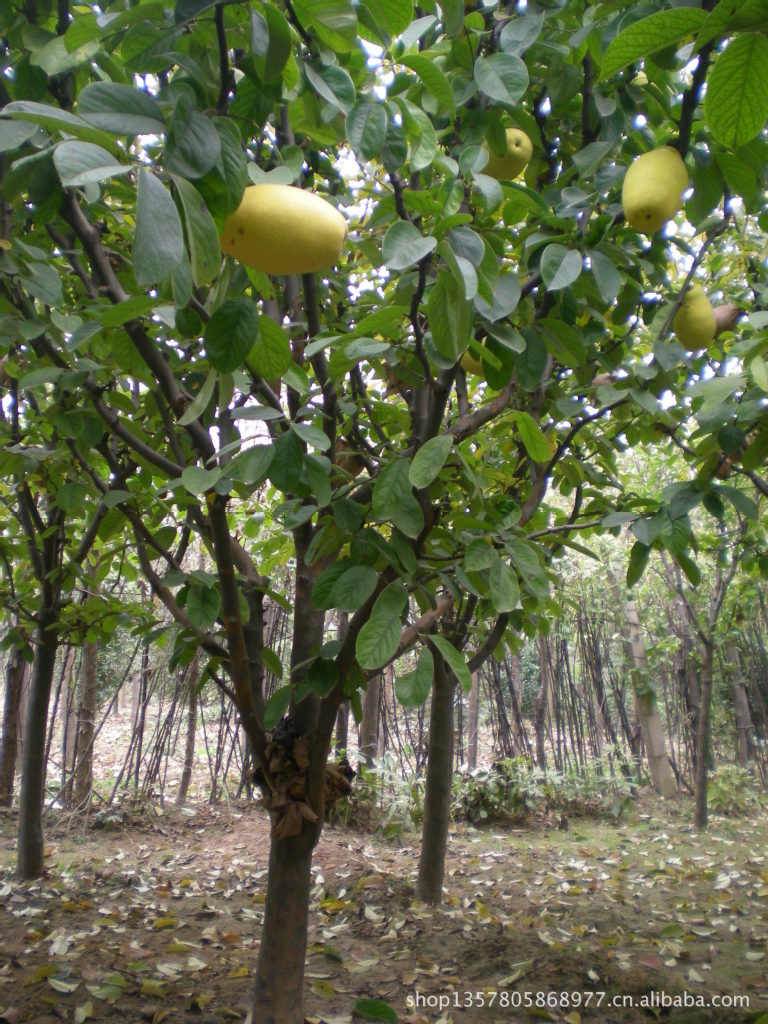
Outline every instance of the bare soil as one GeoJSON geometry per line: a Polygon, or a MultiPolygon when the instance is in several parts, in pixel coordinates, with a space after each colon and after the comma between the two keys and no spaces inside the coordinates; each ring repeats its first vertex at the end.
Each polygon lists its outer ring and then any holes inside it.
{"type": "MultiPolygon", "coordinates": [[[[419,836],[409,834],[397,842],[343,828],[327,828],[316,851],[306,979],[306,1013],[311,1024],[350,1022],[356,1000],[384,999],[407,1024],[528,1021],[601,1022],[621,1024],[652,1020],[732,1024],[755,1020],[768,1011],[768,826],[765,822],[717,819],[703,837],[690,827],[687,810],[646,799],[631,818],[617,823],[571,818],[564,830],[545,816],[518,827],[457,827],[451,837],[444,906],[432,909],[413,900],[419,836]],[[736,998],[748,1000],[740,1006],[712,1006],[736,998]]],[[[269,822],[258,806],[245,805],[168,811],[147,806],[84,818],[53,811],[46,820],[48,872],[39,882],[21,883],[13,876],[16,817],[7,811],[0,820],[0,1024],[104,1021],[203,1024],[247,1020],[263,910],[269,840],[269,822]]]]}

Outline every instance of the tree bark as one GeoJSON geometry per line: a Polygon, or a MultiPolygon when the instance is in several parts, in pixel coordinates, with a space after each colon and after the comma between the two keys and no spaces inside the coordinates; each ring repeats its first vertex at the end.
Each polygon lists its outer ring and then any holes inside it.
{"type": "Polygon", "coordinates": [[[630,597],[626,603],[626,619],[628,627],[628,650],[631,660],[631,675],[636,701],[636,705],[646,750],[653,787],[666,798],[676,795],[676,786],[667,755],[664,731],[653,691],[647,687],[647,658],[640,622],[635,603],[630,597]]]}
{"type": "Polygon", "coordinates": [[[86,640],[83,645],[80,679],[80,694],[77,723],[76,761],[74,795],[74,806],[84,811],[89,806],[93,782],[93,746],[97,687],[98,653],[99,647],[98,642],[86,640]]]}
{"type": "Polygon", "coordinates": [[[187,722],[183,769],[175,802],[177,806],[182,806],[186,801],[194,763],[197,714],[197,685],[200,675],[201,648],[198,648],[187,674],[188,703],[187,722]]]}
{"type": "Polygon", "coordinates": [[[434,652],[434,673],[430,716],[424,813],[416,895],[425,902],[435,905],[441,902],[450,816],[454,719],[454,700],[455,678],[439,654],[434,652]]]}
{"type": "Polygon", "coordinates": [[[736,734],[736,755],[737,763],[743,767],[748,766],[752,753],[752,747],[753,725],[745,681],[741,668],[738,647],[734,641],[730,640],[726,647],[726,651],[734,708],[734,714],[736,734]]]}
{"type": "Polygon", "coordinates": [[[13,798],[18,742],[21,700],[26,663],[22,650],[15,646],[10,652],[6,669],[6,682],[2,736],[0,743],[0,806],[11,806],[13,798]]]}
{"type": "Polygon", "coordinates": [[[547,641],[545,637],[541,635],[537,638],[540,660],[540,688],[534,700],[534,726],[536,745],[536,759],[538,767],[542,769],[546,768],[545,734],[546,724],[546,713],[550,705],[552,686],[552,676],[547,641]]]}
{"type": "Polygon", "coordinates": [[[369,680],[364,695],[360,739],[360,754],[369,768],[373,765],[373,760],[377,752],[378,731],[382,676],[379,674],[369,680]]]}
{"type": "Polygon", "coordinates": [[[315,838],[311,829],[307,825],[299,836],[281,840],[272,839],[269,862],[264,924],[262,929],[254,996],[254,1019],[261,1024],[304,1024],[303,999],[303,982],[307,936],[312,853],[315,838]]]}
{"type": "Polygon", "coordinates": [[[34,657],[27,704],[19,808],[17,871],[20,877],[28,879],[39,877],[44,872],[44,850],[42,820],[46,767],[44,755],[49,703],[59,638],[56,626],[58,619],[57,608],[44,605],[39,616],[34,657]]]}
{"type": "Polygon", "coordinates": [[[341,701],[337,713],[335,732],[335,750],[337,757],[348,752],[348,725],[350,705],[348,698],[341,701]]]}
{"type": "Polygon", "coordinates": [[[712,639],[702,644],[701,697],[701,705],[698,723],[697,742],[698,755],[695,772],[695,804],[694,825],[701,830],[706,829],[708,816],[707,799],[707,789],[710,758],[710,722],[713,676],[713,663],[714,651],[712,639]]]}
{"type": "Polygon", "coordinates": [[[467,722],[467,765],[471,770],[477,767],[479,713],[479,674],[475,671],[472,675],[472,686],[469,694],[467,722]]]}

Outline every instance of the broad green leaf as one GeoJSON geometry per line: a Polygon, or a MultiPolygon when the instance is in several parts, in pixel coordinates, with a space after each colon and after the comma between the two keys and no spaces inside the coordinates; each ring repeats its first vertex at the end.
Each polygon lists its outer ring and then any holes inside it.
{"type": "Polygon", "coordinates": [[[491,600],[497,613],[501,614],[513,611],[517,607],[520,597],[519,586],[516,573],[498,556],[491,566],[489,576],[489,584],[491,600]]]}
{"type": "Polygon", "coordinates": [[[374,569],[368,566],[353,566],[342,573],[332,586],[330,595],[331,601],[330,607],[335,607],[340,610],[350,612],[355,611],[365,603],[376,588],[378,576],[374,569]]]}
{"type": "Polygon", "coordinates": [[[324,568],[317,577],[312,592],[312,602],[316,608],[329,609],[333,606],[332,591],[339,578],[353,566],[352,560],[347,558],[332,563],[324,568]]]}
{"type": "Polygon", "coordinates": [[[217,468],[210,470],[196,466],[188,466],[183,471],[181,477],[182,484],[191,494],[198,495],[203,494],[208,491],[212,490],[222,474],[221,468],[217,468]]]}
{"type": "Polygon", "coordinates": [[[382,245],[382,259],[390,270],[398,271],[418,262],[430,254],[437,245],[437,240],[430,236],[423,236],[415,226],[407,221],[397,221],[389,227],[384,237],[382,245]]]}
{"type": "Polygon", "coordinates": [[[320,41],[333,50],[340,53],[348,52],[357,45],[357,16],[350,0],[293,0],[293,7],[302,25],[315,31],[320,41]]]}
{"type": "Polygon", "coordinates": [[[61,36],[57,36],[32,53],[30,57],[30,64],[41,68],[49,78],[73,72],[85,64],[89,63],[98,52],[100,47],[99,41],[94,39],[88,41],[70,51],[67,46],[65,39],[61,36]]]}
{"type": "Polygon", "coordinates": [[[297,434],[292,430],[287,430],[276,439],[272,446],[273,454],[269,469],[269,477],[272,483],[277,489],[287,493],[294,492],[300,483],[303,465],[304,453],[302,444],[297,434]]]}
{"type": "Polygon", "coordinates": [[[560,290],[572,284],[577,280],[581,273],[583,263],[581,254],[578,250],[568,249],[564,246],[559,244],[551,244],[546,247],[542,254],[540,268],[544,283],[550,291],[560,290]]]}
{"type": "Polygon", "coordinates": [[[378,520],[393,522],[407,537],[416,538],[424,527],[423,513],[419,504],[412,492],[409,476],[409,463],[402,459],[397,459],[384,469],[377,477],[372,496],[372,505],[374,514],[378,520]]]}
{"type": "Polygon", "coordinates": [[[299,422],[294,422],[291,427],[298,435],[304,443],[313,447],[321,451],[325,451],[329,449],[331,445],[331,441],[323,430],[311,424],[299,422]]]}
{"type": "Polygon", "coordinates": [[[181,201],[185,222],[192,277],[195,284],[199,286],[210,283],[217,274],[221,260],[221,254],[218,231],[202,197],[195,187],[184,178],[175,175],[173,180],[181,201]]]}
{"type": "Polygon", "coordinates": [[[139,286],[150,285],[166,278],[181,261],[184,254],[183,230],[176,206],[166,187],[149,169],[141,167],[138,177],[136,223],[134,235],[133,266],[134,276],[139,286]]]}
{"type": "Polygon", "coordinates": [[[265,60],[264,81],[269,83],[279,77],[288,60],[291,53],[292,41],[291,30],[285,17],[279,7],[271,3],[266,3],[263,8],[268,27],[269,41],[265,60]]]}
{"type": "Polygon", "coordinates": [[[191,20],[215,5],[216,0],[176,0],[174,11],[174,21],[178,24],[191,20]]]}
{"type": "Polygon", "coordinates": [[[349,112],[346,120],[346,132],[350,144],[359,160],[365,161],[377,156],[381,153],[386,136],[387,122],[386,110],[382,104],[369,98],[362,97],[354,105],[349,112]]]}
{"type": "Polygon", "coordinates": [[[419,653],[416,669],[396,679],[395,684],[395,692],[398,700],[405,708],[414,709],[420,707],[424,704],[431,691],[434,671],[434,663],[432,653],[425,646],[419,653]]]}
{"type": "Polygon", "coordinates": [[[472,685],[471,673],[465,659],[448,640],[438,634],[429,637],[430,643],[434,645],[460,683],[466,694],[470,692],[472,685]]]}
{"type": "Polygon", "coordinates": [[[764,126],[768,115],[768,39],[760,33],[752,32],[738,36],[730,41],[727,47],[718,57],[708,77],[704,107],[706,119],[713,136],[723,146],[735,149],[754,139],[764,126]]]}
{"type": "Polygon", "coordinates": [[[67,482],[56,491],[55,500],[56,505],[64,511],[71,514],[82,513],[87,494],[86,488],[83,484],[76,482],[67,482]]]}
{"type": "Polygon", "coordinates": [[[357,1000],[353,1005],[353,1013],[364,1020],[379,1022],[383,1024],[397,1024],[398,1019],[397,1015],[390,1005],[382,1000],[365,998],[357,1000]]]}
{"type": "Polygon", "coordinates": [[[290,705],[292,690],[291,685],[286,685],[276,690],[266,703],[263,720],[263,725],[266,730],[274,729],[286,713],[290,705]]]}
{"type": "Polygon", "coordinates": [[[629,64],[680,42],[694,35],[706,20],[706,12],[700,8],[688,7],[679,7],[653,14],[634,23],[618,34],[609,45],[603,57],[599,78],[604,81],[629,64]]]}
{"type": "Polygon", "coordinates": [[[187,591],[186,609],[193,624],[200,628],[207,628],[215,623],[221,610],[221,595],[217,586],[206,587],[192,584],[187,591]]]}
{"type": "Polygon", "coordinates": [[[474,303],[475,307],[481,316],[492,323],[504,319],[510,315],[518,305],[521,295],[521,288],[517,277],[513,272],[500,277],[494,291],[492,305],[479,295],[475,296],[474,303]]]}
{"type": "Polygon", "coordinates": [[[304,70],[308,80],[315,92],[327,102],[341,110],[345,115],[349,113],[355,101],[356,95],[354,83],[346,70],[336,65],[325,66],[319,63],[315,66],[309,63],[304,63],[304,70]]]}
{"type": "Polygon", "coordinates": [[[178,421],[180,426],[185,426],[191,423],[205,412],[213,395],[218,376],[215,370],[211,370],[208,375],[200,390],[178,421]]]}
{"type": "Polygon", "coordinates": [[[731,0],[721,0],[708,16],[703,28],[697,33],[696,46],[699,50],[709,42],[729,35],[735,30],[750,28],[762,28],[768,21],[768,0],[743,0],[738,4],[731,0]]]}
{"type": "Polygon", "coordinates": [[[632,587],[641,577],[645,569],[649,559],[651,548],[638,541],[633,546],[631,550],[627,572],[627,586],[632,587]]]}
{"type": "Polygon", "coordinates": [[[20,147],[38,131],[38,125],[22,121],[4,120],[0,120],[0,152],[6,152],[14,150],[20,147]]]}
{"type": "Polygon", "coordinates": [[[441,108],[452,116],[455,110],[455,102],[453,92],[449,81],[445,74],[431,58],[425,55],[415,54],[401,56],[400,63],[414,71],[421,80],[427,89],[441,104],[441,108]]]}
{"type": "Polygon", "coordinates": [[[514,106],[520,101],[528,86],[529,77],[525,63],[517,56],[505,53],[498,53],[479,58],[474,65],[474,78],[480,90],[491,99],[499,103],[514,106]]]}
{"type": "Polygon", "coordinates": [[[464,288],[451,273],[441,270],[435,283],[428,292],[427,303],[429,322],[433,343],[439,354],[450,362],[455,362],[466,349],[470,338],[472,325],[471,306],[464,296],[464,288]]]}
{"type": "Polygon", "coordinates": [[[395,655],[398,648],[401,632],[401,624],[399,618],[388,615],[381,615],[377,616],[372,614],[370,618],[362,627],[356,641],[356,654],[357,660],[363,669],[373,670],[381,668],[389,662],[395,655]]]}
{"type": "Polygon", "coordinates": [[[304,468],[314,501],[318,508],[324,508],[331,504],[332,492],[330,478],[330,465],[327,459],[310,454],[304,458],[304,468]]]}
{"type": "Polygon", "coordinates": [[[592,249],[586,253],[589,257],[593,274],[602,299],[607,303],[612,303],[621,289],[623,280],[612,259],[603,253],[592,249]]]}
{"type": "Polygon", "coordinates": [[[218,163],[221,153],[221,143],[219,135],[210,119],[192,108],[184,93],[177,102],[167,134],[164,155],[164,165],[167,170],[182,177],[195,179],[203,176],[218,163]]]}
{"type": "Polygon", "coordinates": [[[763,392],[768,393],[768,365],[765,360],[761,355],[757,355],[749,362],[749,371],[755,383],[763,392]]]}
{"type": "Polygon", "coordinates": [[[292,359],[290,343],[283,328],[269,317],[262,315],[259,320],[260,328],[259,337],[247,360],[248,367],[265,380],[273,382],[279,379],[291,365],[292,359]]]}
{"type": "Polygon", "coordinates": [[[465,5],[464,0],[442,0],[441,6],[443,25],[447,36],[452,37],[456,36],[461,31],[463,24],[465,12],[465,5]]]}
{"type": "Polygon", "coordinates": [[[537,422],[526,412],[520,411],[515,414],[516,424],[525,448],[532,460],[539,462],[548,462],[552,455],[549,442],[537,422]]]}
{"type": "Polygon", "coordinates": [[[490,568],[494,563],[496,556],[493,546],[484,539],[476,538],[469,543],[466,549],[463,562],[464,569],[468,572],[472,572],[481,571],[490,568]]]}
{"type": "Polygon", "coordinates": [[[53,161],[62,184],[66,187],[82,186],[94,182],[105,181],[114,176],[128,174],[133,168],[115,161],[112,155],[102,148],[94,144],[80,141],[65,141],[56,146],[53,155],[53,161]]]}
{"type": "Polygon", "coordinates": [[[115,82],[94,82],[84,87],[78,96],[77,114],[90,124],[106,131],[121,135],[160,134],[165,131],[165,123],[162,111],[156,100],[145,91],[139,88],[115,82]]]}
{"type": "Polygon", "coordinates": [[[258,307],[249,298],[237,297],[228,300],[216,309],[205,327],[204,340],[206,355],[211,366],[221,372],[231,372],[240,367],[259,337],[259,318],[258,307]]]}
{"type": "Polygon", "coordinates": [[[362,23],[367,27],[375,29],[379,38],[388,43],[405,30],[411,23],[413,16],[413,0],[360,0],[358,8],[358,15],[362,23]]]}
{"type": "Polygon", "coordinates": [[[42,126],[51,133],[60,131],[74,137],[100,145],[114,148],[114,140],[107,134],[91,125],[85,120],[67,111],[34,101],[20,100],[6,104],[2,111],[2,116],[22,120],[42,126]]]}
{"type": "Polygon", "coordinates": [[[680,566],[693,587],[698,587],[702,578],[701,572],[693,559],[683,552],[679,552],[674,556],[676,561],[680,566]]]}
{"type": "Polygon", "coordinates": [[[441,435],[428,440],[416,453],[409,468],[409,480],[412,486],[418,489],[426,487],[436,479],[443,467],[452,447],[452,437],[448,435],[441,435]]]}

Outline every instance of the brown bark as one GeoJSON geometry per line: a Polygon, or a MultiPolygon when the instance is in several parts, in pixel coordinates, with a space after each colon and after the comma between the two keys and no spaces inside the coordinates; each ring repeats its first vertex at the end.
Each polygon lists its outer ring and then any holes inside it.
{"type": "Polygon", "coordinates": [[[537,639],[540,661],[540,687],[534,700],[534,726],[536,745],[536,757],[537,765],[542,769],[546,768],[545,734],[546,728],[546,716],[552,697],[552,677],[547,640],[542,634],[537,639]]]}
{"type": "Polygon", "coordinates": [[[477,767],[479,713],[479,675],[476,671],[472,675],[472,685],[469,695],[467,721],[467,765],[471,770],[477,767]]]}
{"type": "Polygon", "coordinates": [[[360,754],[369,768],[373,765],[373,760],[377,752],[377,747],[379,720],[379,712],[382,676],[378,674],[369,681],[366,687],[363,703],[363,711],[360,735],[360,754]]]}
{"type": "Polygon", "coordinates": [[[200,674],[201,649],[198,648],[188,670],[186,682],[188,695],[187,728],[185,742],[184,759],[182,773],[175,801],[177,806],[182,806],[186,801],[192,774],[194,763],[196,730],[198,703],[197,686],[200,674]]]}
{"type": "Polygon", "coordinates": [[[31,879],[42,875],[44,868],[44,854],[42,816],[46,768],[45,757],[45,745],[49,703],[59,639],[55,625],[58,620],[58,610],[44,603],[39,616],[34,657],[29,689],[25,724],[18,826],[17,873],[23,878],[31,879]]]}
{"type": "Polygon", "coordinates": [[[93,741],[94,737],[99,644],[95,641],[85,641],[83,645],[80,679],[80,694],[77,723],[76,761],[74,795],[74,806],[79,809],[87,809],[90,803],[93,780],[93,741]]]}
{"type": "Polygon", "coordinates": [[[0,806],[8,806],[12,805],[17,755],[21,700],[26,663],[22,650],[14,647],[10,652],[6,669],[6,682],[2,736],[0,743],[0,806]]]}
{"type": "Polygon", "coordinates": [[[454,719],[454,700],[455,678],[438,653],[434,652],[434,673],[430,716],[424,813],[416,895],[426,903],[437,904],[441,902],[450,816],[454,719]]]}
{"type": "Polygon", "coordinates": [[[736,735],[736,758],[739,765],[746,767],[749,763],[752,752],[753,725],[747,692],[747,687],[741,668],[738,647],[734,641],[730,640],[727,645],[726,652],[733,700],[736,735]]]}
{"type": "Polygon", "coordinates": [[[350,705],[348,698],[341,701],[337,713],[335,732],[335,743],[334,745],[337,756],[347,752],[348,746],[348,725],[350,705]]]}
{"type": "Polygon", "coordinates": [[[701,698],[701,706],[698,723],[697,740],[698,756],[695,771],[695,796],[694,825],[700,829],[705,829],[707,825],[707,789],[710,758],[710,720],[713,677],[713,642],[709,640],[702,644],[701,698]]]}

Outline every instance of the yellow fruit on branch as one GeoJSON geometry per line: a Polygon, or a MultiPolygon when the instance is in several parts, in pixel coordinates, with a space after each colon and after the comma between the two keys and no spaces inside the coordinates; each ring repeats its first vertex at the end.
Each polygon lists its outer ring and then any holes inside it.
{"type": "Polygon", "coordinates": [[[647,234],[657,231],[681,209],[682,195],[688,186],[688,173],[680,153],[671,147],[663,146],[642,155],[631,164],[625,176],[622,191],[622,205],[627,222],[634,228],[647,234]]]}
{"type": "Polygon", "coordinates": [[[693,284],[687,291],[673,320],[673,327],[678,341],[689,351],[695,351],[707,347],[715,337],[716,327],[716,319],[714,310],[701,284],[693,284]]]}
{"type": "Polygon", "coordinates": [[[484,372],[482,361],[472,354],[469,349],[462,354],[460,361],[460,365],[465,371],[472,374],[482,376],[484,372]]]}
{"type": "Polygon", "coordinates": [[[264,273],[285,275],[315,272],[328,268],[336,262],[342,250],[347,231],[347,220],[334,206],[316,194],[295,186],[265,183],[246,187],[240,206],[227,219],[220,239],[222,250],[240,262],[264,273]]]}
{"type": "Polygon", "coordinates": [[[527,134],[518,128],[508,128],[505,133],[506,143],[506,152],[500,155],[495,153],[484,142],[484,147],[489,153],[488,162],[481,172],[497,179],[513,179],[518,176],[527,165],[532,157],[533,147],[531,140],[527,134]]]}

